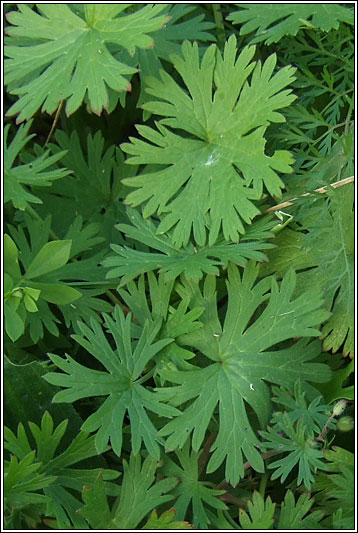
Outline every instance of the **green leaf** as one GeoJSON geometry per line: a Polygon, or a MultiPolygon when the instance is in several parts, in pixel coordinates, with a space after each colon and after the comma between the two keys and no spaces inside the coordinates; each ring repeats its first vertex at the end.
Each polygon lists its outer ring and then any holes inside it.
{"type": "Polygon", "coordinates": [[[164,5],[147,5],[130,14],[123,14],[130,4],[115,5],[105,4],[99,6],[85,3],[84,18],[75,14],[70,5],[64,4],[38,4],[38,14],[25,4],[18,4],[18,10],[8,14],[7,18],[11,25],[7,28],[7,32],[11,37],[5,51],[7,57],[5,61],[6,83],[9,87],[10,93],[21,96],[8,112],[9,116],[19,113],[18,122],[28,119],[41,107],[42,112],[53,113],[61,101],[67,100],[65,114],[70,115],[76,111],[86,96],[91,111],[99,115],[103,109],[108,107],[108,87],[116,91],[127,91],[132,88],[126,76],[134,74],[137,70],[115,59],[109,49],[108,43],[114,43],[117,50],[125,49],[132,55],[136,48],[148,48],[153,45],[153,40],[148,34],[162,27],[167,20],[167,16],[158,14],[164,9],[164,5]]]}
{"type": "Polygon", "coordinates": [[[275,503],[272,503],[271,499],[268,495],[266,502],[258,491],[254,491],[252,499],[248,503],[248,509],[250,516],[242,509],[240,509],[239,518],[242,529],[247,530],[253,529],[257,530],[266,529],[273,529],[272,527],[274,520],[275,503]]]}
{"type": "Polygon", "coordinates": [[[36,282],[38,283],[33,283],[33,287],[35,287],[41,290],[41,298],[48,302],[53,303],[59,305],[64,305],[69,304],[81,298],[82,293],[72,287],[61,284],[50,284],[42,283],[36,282]]]}
{"type": "MultiPolygon", "coordinates": [[[[41,461],[38,465],[38,472],[40,476],[51,480],[51,486],[44,485],[44,497],[47,502],[47,515],[56,517],[60,529],[66,529],[73,524],[77,529],[87,528],[86,522],[77,512],[81,504],[77,498],[73,496],[72,491],[81,492],[84,484],[94,485],[101,469],[94,469],[88,470],[67,468],[70,466],[97,454],[94,444],[94,437],[88,437],[88,434],[81,432],[61,454],[54,455],[66,430],[68,420],[64,420],[55,428],[50,414],[46,411],[42,418],[40,427],[29,421],[30,429],[36,443],[37,453],[37,459],[41,461]]],[[[6,428],[5,441],[5,448],[16,454],[23,462],[30,447],[27,437],[22,425],[20,423],[16,436],[10,429],[6,428]]],[[[104,489],[106,494],[117,495],[118,491],[116,486],[110,483],[105,483],[104,489]]],[[[105,469],[103,473],[104,480],[112,480],[119,476],[115,471],[105,469]]]]}
{"type": "MultiPolygon", "coordinates": [[[[168,21],[163,28],[154,32],[152,36],[154,41],[155,45],[152,49],[143,50],[137,49],[137,55],[139,66],[139,73],[141,81],[141,91],[138,100],[137,106],[141,106],[151,99],[145,91],[147,87],[147,79],[151,76],[159,77],[159,72],[163,67],[161,59],[171,63],[171,58],[172,54],[180,54],[181,45],[185,40],[205,42],[214,40],[214,36],[205,30],[214,28],[214,23],[203,20],[206,16],[202,14],[193,17],[195,11],[199,11],[195,5],[185,4],[168,4],[164,11],[168,16],[168,21]]],[[[150,112],[144,110],[144,121],[150,116],[150,112]]]]}
{"type": "Polygon", "coordinates": [[[311,491],[311,486],[314,479],[314,475],[318,468],[326,470],[325,463],[321,460],[324,456],[322,450],[317,449],[318,443],[313,438],[313,433],[307,429],[302,418],[294,425],[291,421],[287,413],[283,413],[277,423],[275,429],[269,426],[268,431],[261,431],[260,434],[266,441],[261,444],[266,448],[281,451],[282,453],[289,452],[285,456],[269,464],[268,468],[275,470],[270,479],[276,479],[281,476],[281,483],[283,483],[292,470],[298,465],[297,487],[303,482],[307,489],[311,491]]]}
{"type": "Polygon", "coordinates": [[[101,472],[93,486],[84,486],[82,493],[82,498],[85,505],[80,510],[80,515],[85,518],[87,522],[91,525],[91,528],[96,530],[109,528],[112,518],[106,494],[104,481],[101,472]]]}
{"type": "Polygon", "coordinates": [[[14,242],[9,235],[5,234],[4,237],[4,271],[16,282],[21,277],[21,273],[18,262],[18,250],[14,242]]]}
{"type": "MultiPolygon", "coordinates": [[[[308,431],[320,434],[331,413],[332,407],[321,402],[323,399],[321,395],[316,396],[309,404],[306,398],[306,394],[302,389],[302,383],[298,380],[294,386],[293,394],[289,391],[282,388],[273,387],[272,390],[275,395],[273,399],[274,402],[284,407],[285,412],[288,408],[287,415],[293,424],[298,420],[302,419],[303,423],[306,427],[308,431]]],[[[277,413],[278,418],[280,421],[280,413],[277,413]]],[[[320,384],[320,388],[326,385],[320,384]]],[[[277,428],[278,432],[281,428],[277,428]]]]}
{"type": "MultiPolygon", "coordinates": [[[[46,372],[42,365],[36,360],[26,364],[16,364],[6,357],[4,361],[4,373],[6,377],[4,381],[4,422],[12,431],[16,431],[19,423],[26,425],[30,420],[38,424],[41,423],[42,415],[46,410],[50,411],[55,423],[59,424],[65,417],[69,422],[67,430],[63,443],[69,445],[76,436],[80,427],[82,420],[72,406],[66,405],[59,406],[52,404],[52,400],[53,394],[59,389],[46,383],[42,376],[46,372]]],[[[17,456],[19,455],[14,451],[17,456]]]]}
{"type": "MultiPolygon", "coordinates": [[[[354,529],[354,518],[355,514],[354,509],[354,471],[354,453],[339,447],[333,446],[332,450],[325,450],[325,457],[328,462],[327,468],[329,475],[321,473],[316,479],[312,487],[314,493],[315,499],[319,506],[326,514],[331,515],[340,511],[339,515],[333,516],[333,520],[340,520],[342,529],[354,529]]],[[[334,528],[331,522],[328,526],[334,528]]]]}
{"type": "Polygon", "coordinates": [[[226,492],[223,490],[216,490],[211,488],[204,482],[199,480],[198,461],[201,454],[190,450],[190,444],[188,440],[183,449],[175,452],[180,463],[179,467],[168,455],[165,459],[164,467],[160,470],[167,476],[174,476],[180,479],[180,484],[173,490],[176,500],[174,507],[178,519],[181,520],[188,516],[188,511],[189,505],[192,509],[192,518],[193,526],[198,529],[208,529],[210,521],[206,513],[207,506],[223,510],[227,509],[225,503],[216,497],[226,492]]]}
{"type": "Polygon", "coordinates": [[[36,492],[43,489],[55,481],[55,477],[37,473],[42,463],[35,462],[35,452],[31,451],[20,460],[13,455],[10,462],[5,462],[4,488],[5,502],[5,514],[10,515],[16,507],[32,504],[46,503],[48,499],[44,494],[36,492]]]}
{"type": "Polygon", "coordinates": [[[243,453],[254,469],[261,472],[265,469],[258,449],[259,442],[250,424],[244,401],[254,409],[262,426],[268,423],[271,407],[268,387],[265,382],[280,384],[292,388],[297,379],[316,382],[326,382],[330,375],[327,365],[309,362],[321,352],[318,341],[309,343],[303,339],[282,349],[274,349],[275,344],[291,338],[319,336],[319,331],[313,327],[327,319],[328,313],[319,309],[322,303],[318,293],[305,294],[294,300],[295,276],[293,270],[287,274],[279,288],[274,279],[269,277],[255,284],[259,268],[252,263],[245,269],[242,279],[235,267],[229,266],[228,296],[229,301],[223,330],[218,320],[215,299],[215,285],[213,279],[204,286],[204,298],[193,284],[184,283],[180,292],[188,295],[192,290],[191,305],[201,305],[206,309],[201,318],[203,326],[197,333],[183,336],[187,345],[193,345],[212,361],[207,367],[189,371],[175,371],[163,370],[162,377],[179,385],[158,390],[159,396],[169,399],[173,405],[181,405],[189,400],[194,400],[172,421],[167,423],[159,434],[167,437],[166,450],[173,450],[184,445],[192,431],[193,435],[192,446],[198,452],[215,408],[219,402],[219,430],[217,438],[211,449],[212,453],[206,472],[213,472],[226,460],[225,479],[234,485],[244,476],[243,453]],[[250,324],[251,318],[263,302],[268,302],[258,317],[250,324]]]}
{"type": "Polygon", "coordinates": [[[123,460],[124,472],[120,501],[113,518],[113,524],[115,529],[122,529],[127,530],[136,528],[141,521],[150,511],[159,506],[172,499],[173,497],[167,493],[177,485],[177,479],[173,478],[167,478],[155,483],[155,471],[158,465],[156,461],[149,456],[144,460],[142,467],[140,456],[131,454],[129,464],[123,460]]]}
{"type": "Polygon", "coordinates": [[[318,28],[326,32],[339,27],[340,22],[343,22],[354,25],[354,14],[352,9],[338,4],[326,4],[266,4],[262,6],[257,4],[237,4],[240,10],[229,14],[227,19],[235,24],[241,24],[240,35],[246,35],[256,30],[256,35],[250,42],[255,43],[265,41],[266,46],[279,41],[285,35],[296,35],[300,29],[314,29],[318,28]]]}
{"type": "Polygon", "coordinates": [[[299,497],[297,502],[295,502],[295,498],[292,492],[289,489],[286,493],[285,498],[280,509],[280,515],[277,529],[281,530],[300,529],[313,530],[322,528],[319,523],[324,515],[323,511],[317,510],[307,515],[314,502],[308,493],[301,494],[299,497]]]}
{"type": "Polygon", "coordinates": [[[334,372],[332,374],[332,379],[326,384],[320,384],[319,388],[321,392],[324,396],[327,403],[331,403],[342,398],[354,400],[354,385],[344,387],[345,382],[346,382],[350,375],[354,373],[354,359],[348,365],[341,368],[338,367],[334,368],[334,372]]]}
{"type": "Polygon", "coordinates": [[[149,512],[158,506],[174,498],[167,494],[178,482],[174,477],[155,482],[155,472],[158,466],[157,461],[148,455],[141,466],[141,456],[131,454],[129,462],[123,461],[124,472],[119,501],[110,509],[105,495],[102,477],[98,477],[93,487],[85,487],[83,494],[85,505],[80,511],[81,515],[85,517],[93,529],[113,529],[128,530],[136,528],[149,512]]]}
{"type": "MultiPolygon", "coordinates": [[[[107,239],[114,233],[118,233],[113,230],[115,223],[124,218],[124,207],[119,200],[125,196],[127,188],[119,181],[123,178],[133,175],[137,169],[124,164],[124,157],[120,149],[112,145],[107,148],[104,137],[100,131],[93,135],[80,135],[80,132],[73,131],[70,135],[58,129],[55,136],[57,142],[47,145],[54,154],[62,151],[67,151],[62,160],[65,166],[73,171],[73,176],[63,179],[46,194],[41,195],[46,209],[39,208],[39,212],[45,216],[52,211],[53,227],[57,234],[63,231],[64,225],[64,213],[57,210],[58,195],[61,195],[61,203],[66,214],[66,228],[73,223],[73,212],[77,213],[86,221],[96,223],[99,230],[99,234],[107,239]]],[[[73,237],[60,234],[64,239],[73,237]]]]}
{"type": "Polygon", "coordinates": [[[259,211],[250,200],[261,198],[264,184],[271,195],[280,196],[283,184],[276,172],[291,172],[291,158],[288,152],[278,150],[270,157],[264,153],[264,133],[270,123],[284,121],[283,116],[275,110],[290,105],[294,99],[290,90],[281,90],[293,81],[293,68],[285,67],[273,76],[277,58],[271,55],[263,65],[252,62],[255,47],[245,48],[237,58],[236,38],[232,35],[226,44],[223,58],[214,45],[209,47],[200,63],[197,43],[184,42],[181,57],[172,57],[174,66],[186,85],[188,93],[184,92],[169,74],[162,72],[161,79],[148,79],[149,93],[157,99],[142,106],[145,110],[167,117],[156,124],[157,129],[141,126],[136,127],[145,141],[131,138],[131,143],[124,143],[121,148],[133,157],[127,160],[129,164],[161,165],[165,168],[151,171],[150,167],[137,177],[123,180],[124,184],[138,189],[127,196],[126,202],[133,206],[146,203],[143,214],[145,218],[157,213],[163,216],[157,232],[164,233],[174,226],[173,243],[178,247],[187,245],[192,232],[197,245],[204,246],[209,226],[209,245],[215,244],[221,228],[225,239],[236,242],[245,231],[243,223],[249,224],[259,211]],[[184,130],[190,137],[182,137],[184,130]],[[252,72],[250,84],[246,82],[252,72]]]}
{"type": "MultiPolygon", "coordinates": [[[[166,235],[158,235],[156,226],[150,219],[144,220],[136,210],[130,209],[128,213],[133,226],[122,224],[116,225],[117,229],[126,234],[129,238],[145,244],[153,249],[158,250],[163,253],[145,252],[114,244],[110,246],[116,254],[108,256],[102,263],[107,267],[116,267],[108,271],[106,277],[109,279],[121,277],[120,286],[125,284],[142,273],[151,271],[160,268],[159,272],[164,272],[166,282],[172,280],[184,272],[186,279],[200,280],[204,272],[210,274],[219,274],[218,265],[227,266],[229,261],[242,266],[246,266],[247,259],[266,260],[266,256],[260,251],[273,247],[270,243],[257,242],[255,237],[256,229],[255,223],[249,228],[245,236],[239,244],[229,243],[222,240],[211,246],[196,247],[190,243],[183,249],[179,249],[173,243],[171,238],[166,235]]],[[[272,235],[269,231],[273,224],[266,220],[266,234],[268,239],[272,235]]]]}
{"type": "Polygon", "coordinates": [[[163,512],[159,518],[156,509],[154,509],[145,525],[140,529],[156,529],[165,530],[178,529],[182,530],[189,529],[194,529],[194,526],[184,521],[179,521],[175,520],[176,512],[174,508],[172,508],[163,512]]]}
{"type": "Polygon", "coordinates": [[[322,288],[326,304],[333,314],[323,327],[322,332],[324,350],[332,350],[334,353],[343,347],[343,353],[348,356],[354,352],[354,238],[353,206],[354,198],[352,183],[331,192],[328,204],[319,204],[319,212],[308,219],[305,225],[308,232],[304,234],[285,229],[276,239],[277,249],[268,252],[270,261],[261,268],[262,276],[275,272],[282,275],[294,263],[297,269],[302,270],[298,276],[297,289],[297,294],[301,294],[305,291],[322,288]]]}
{"type": "Polygon", "coordinates": [[[24,332],[25,324],[23,319],[11,305],[7,302],[4,303],[5,326],[5,330],[10,339],[14,342],[20,338],[24,332]]]}
{"type": "Polygon", "coordinates": [[[29,203],[42,204],[41,199],[31,193],[33,187],[39,187],[50,186],[54,180],[57,180],[71,173],[71,171],[63,168],[56,168],[52,170],[44,171],[49,167],[51,167],[64,156],[65,152],[62,151],[53,156],[49,156],[49,152],[45,152],[41,155],[27,164],[13,166],[19,153],[34,135],[26,136],[33,122],[31,121],[19,127],[9,146],[7,146],[7,139],[10,125],[6,126],[4,132],[4,140],[5,144],[4,155],[4,203],[11,201],[14,207],[21,210],[25,210],[29,203]]]}
{"type": "Polygon", "coordinates": [[[49,356],[55,365],[65,373],[49,373],[44,377],[48,382],[66,388],[54,396],[54,402],[72,402],[82,398],[97,396],[107,396],[100,408],[91,415],[82,426],[83,430],[90,432],[98,430],[95,441],[98,453],[103,453],[109,440],[116,455],[121,455],[122,443],[122,425],[127,411],[131,423],[133,452],[138,453],[143,440],[149,454],[159,460],[160,454],[157,430],[148,416],[147,410],[170,418],[179,412],[174,407],[161,403],[157,394],[140,385],[140,379],[146,372],[146,365],[162,348],[172,341],[172,339],[164,339],[154,342],[162,321],[157,321],[153,324],[146,323],[141,332],[139,342],[134,346],[131,339],[131,313],[125,318],[120,306],[116,306],[113,320],[109,315],[105,315],[105,324],[114,339],[116,347],[114,351],[103,333],[102,327],[92,319],[90,328],[84,324],[79,325],[82,335],[73,335],[74,339],[105,367],[105,372],[88,368],[78,363],[68,355],[64,359],[56,355],[49,356]]]}
{"type": "Polygon", "coordinates": [[[60,241],[52,241],[45,244],[32,261],[26,271],[25,278],[30,280],[34,278],[37,278],[43,275],[58,269],[67,263],[69,259],[72,244],[72,240],[66,240],[60,241]]]}

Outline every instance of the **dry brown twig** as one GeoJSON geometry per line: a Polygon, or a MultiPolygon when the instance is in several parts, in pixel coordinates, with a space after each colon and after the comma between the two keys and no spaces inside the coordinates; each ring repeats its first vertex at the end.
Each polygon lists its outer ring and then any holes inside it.
{"type": "MultiPolygon", "coordinates": [[[[312,196],[312,193],[305,193],[297,197],[293,198],[289,200],[268,208],[264,213],[274,212],[286,207],[293,205],[294,201],[301,197],[312,196]]],[[[334,183],[330,184],[331,187],[336,188],[343,186],[349,183],[354,182],[354,175],[349,177],[341,180],[334,183]]],[[[327,186],[316,189],[313,191],[322,194],[326,193],[329,187],[327,186]]]]}

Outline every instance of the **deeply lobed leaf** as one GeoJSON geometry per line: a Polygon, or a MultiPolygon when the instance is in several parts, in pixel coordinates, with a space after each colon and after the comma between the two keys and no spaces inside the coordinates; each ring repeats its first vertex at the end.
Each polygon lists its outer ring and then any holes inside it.
{"type": "Polygon", "coordinates": [[[136,177],[123,180],[125,184],[138,190],[129,194],[126,201],[133,206],[146,203],[143,213],[145,218],[157,212],[162,218],[157,233],[164,233],[174,226],[173,243],[178,247],[187,245],[192,232],[196,243],[204,246],[209,231],[209,246],[215,243],[222,227],[224,239],[237,242],[241,234],[245,233],[244,223],[249,224],[259,211],[252,201],[261,197],[264,184],[271,195],[280,196],[283,184],[276,172],[291,172],[291,157],[289,152],[278,150],[270,157],[264,153],[265,142],[264,134],[270,122],[284,122],[284,117],[277,110],[291,104],[295,97],[283,89],[293,81],[294,68],[285,67],[273,75],[277,58],[271,55],[263,65],[253,62],[254,47],[245,48],[237,57],[236,39],[232,35],[227,42],[222,56],[214,45],[209,47],[200,62],[197,44],[183,43],[181,57],[173,56],[173,64],[186,86],[186,91],[167,73],[161,72],[161,80],[150,79],[148,92],[156,97],[155,101],[146,103],[143,107],[153,113],[167,117],[156,124],[157,129],[138,125],[138,131],[145,140],[131,138],[131,143],[122,144],[123,150],[132,156],[127,161],[131,164],[160,164],[164,169],[152,171],[148,170],[136,177]]]}

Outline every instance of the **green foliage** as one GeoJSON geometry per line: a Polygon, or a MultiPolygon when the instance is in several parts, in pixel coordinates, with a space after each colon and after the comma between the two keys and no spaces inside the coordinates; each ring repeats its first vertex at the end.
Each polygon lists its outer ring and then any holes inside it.
{"type": "Polygon", "coordinates": [[[248,504],[248,508],[250,516],[241,508],[239,518],[241,527],[245,530],[252,529],[272,529],[274,510],[275,512],[275,506],[269,497],[264,501],[262,497],[258,492],[254,492],[252,500],[248,504]]]}
{"type": "Polygon", "coordinates": [[[295,285],[295,277],[293,272],[288,273],[279,288],[273,278],[267,278],[254,286],[258,269],[252,262],[245,270],[242,279],[236,267],[230,266],[228,284],[228,307],[223,328],[216,314],[215,293],[215,283],[213,277],[207,277],[203,296],[193,283],[183,283],[180,293],[191,295],[193,304],[208,307],[201,318],[203,325],[201,335],[187,336],[185,342],[194,346],[211,361],[206,367],[188,371],[164,370],[161,375],[178,386],[158,390],[162,397],[169,398],[174,405],[180,405],[189,400],[194,400],[188,408],[159,431],[162,436],[168,435],[166,450],[173,450],[182,446],[193,431],[193,450],[198,451],[215,408],[219,402],[219,430],[217,439],[211,449],[213,453],[208,464],[207,472],[214,472],[226,458],[225,478],[235,486],[244,474],[242,453],[256,470],[262,473],[264,465],[260,454],[257,449],[259,442],[248,419],[244,399],[256,413],[261,424],[267,423],[270,410],[270,399],[266,381],[292,387],[297,379],[319,382],[327,381],[329,374],[327,368],[320,364],[307,362],[317,357],[317,344],[303,341],[282,350],[269,350],[273,345],[293,337],[318,336],[319,332],[313,327],[328,317],[324,311],[318,311],[319,297],[309,302],[306,295],[296,300],[291,300],[295,285]],[[267,301],[266,307],[260,316],[248,328],[248,323],[259,306],[267,301]]]}
{"type": "Polygon", "coordinates": [[[209,226],[209,245],[215,244],[221,228],[225,239],[236,242],[245,231],[243,223],[249,224],[259,212],[251,200],[261,198],[264,185],[272,195],[280,196],[283,184],[276,172],[290,172],[291,157],[287,151],[278,150],[270,157],[264,153],[265,142],[264,134],[269,124],[283,121],[284,117],[276,110],[288,106],[295,99],[290,90],[282,90],[293,81],[294,68],[285,67],[273,76],[277,58],[271,55],[263,65],[252,61],[255,51],[254,47],[245,48],[237,58],[236,40],[233,36],[227,41],[223,55],[213,46],[209,46],[200,62],[197,46],[185,41],[182,47],[182,57],[172,57],[173,64],[186,86],[188,95],[168,73],[161,72],[161,80],[150,79],[148,92],[156,97],[155,101],[146,103],[143,107],[151,112],[168,117],[157,122],[157,131],[147,126],[138,126],[138,131],[147,141],[131,138],[131,143],[124,143],[121,148],[132,156],[127,161],[132,164],[167,165],[164,169],[145,172],[134,178],[124,180],[125,185],[140,189],[127,195],[126,203],[135,206],[147,202],[143,212],[144,217],[165,213],[156,232],[164,233],[174,226],[173,241],[176,246],[187,246],[192,232],[197,245],[204,245],[207,239],[206,226],[209,226]],[[181,136],[178,130],[186,132],[186,137],[181,136]],[[255,173],[251,162],[255,158],[255,173]],[[246,82],[252,73],[250,84],[246,82]],[[260,96],[265,92],[265,100],[260,96]]]}
{"type": "Polygon", "coordinates": [[[302,529],[310,529],[308,530],[322,529],[322,525],[319,523],[324,515],[324,512],[317,510],[307,515],[314,502],[308,493],[301,494],[296,502],[293,494],[291,491],[287,491],[285,498],[281,505],[279,521],[277,527],[279,530],[302,529]]]}
{"type": "Polygon", "coordinates": [[[76,335],[75,339],[81,345],[103,365],[107,372],[86,368],[67,355],[65,360],[53,354],[49,357],[57,367],[65,373],[50,373],[45,376],[47,382],[67,388],[54,396],[54,402],[72,402],[81,398],[97,396],[109,396],[97,411],[91,415],[83,425],[83,430],[90,432],[98,429],[95,442],[98,453],[103,453],[110,439],[114,451],[120,456],[122,445],[122,425],[126,410],[131,421],[133,453],[137,454],[143,441],[149,453],[159,461],[160,454],[155,427],[145,411],[149,410],[163,416],[170,417],[178,413],[176,409],[160,402],[157,394],[143,387],[141,383],[148,361],[172,340],[164,339],[153,342],[161,325],[159,321],[153,324],[146,323],[135,346],[131,341],[131,313],[126,316],[118,305],[114,312],[114,320],[109,316],[104,317],[105,325],[111,333],[117,347],[114,352],[104,335],[102,327],[96,321],[91,321],[91,329],[83,323],[79,325],[83,337],[76,335]]]}
{"type": "Polygon", "coordinates": [[[163,512],[159,518],[156,511],[157,510],[153,510],[151,515],[146,524],[141,529],[158,529],[162,530],[173,529],[181,529],[179,530],[188,529],[194,529],[194,526],[193,526],[187,522],[174,520],[176,513],[175,509],[173,508],[167,511],[163,512]]]}
{"type": "MultiPolygon", "coordinates": [[[[72,495],[72,490],[81,492],[83,484],[94,484],[99,471],[98,469],[74,469],[69,467],[83,460],[96,454],[93,437],[81,432],[77,436],[66,450],[55,457],[55,452],[66,430],[67,420],[62,421],[54,430],[53,419],[47,411],[42,418],[41,427],[31,422],[29,424],[32,435],[36,443],[37,453],[31,451],[31,447],[23,425],[19,424],[17,436],[6,426],[4,431],[5,441],[5,448],[13,454],[6,479],[8,498],[8,505],[13,508],[22,504],[36,504],[44,501],[47,505],[46,514],[55,517],[60,528],[66,528],[72,524],[77,528],[86,527],[86,522],[76,514],[79,504],[78,499],[72,495]],[[43,494],[38,495],[31,492],[36,489],[43,489],[43,494]],[[33,463],[35,456],[39,463],[33,463]],[[33,475],[36,470],[37,474],[33,475]]],[[[104,479],[111,480],[117,478],[119,473],[106,469],[103,473],[104,479]]],[[[105,489],[108,494],[115,495],[117,490],[115,485],[108,484],[105,489]]],[[[11,509],[12,515],[15,509],[11,509]]]]}
{"type": "Polygon", "coordinates": [[[316,493],[315,497],[318,502],[320,507],[329,515],[326,524],[335,529],[349,529],[354,528],[354,457],[352,453],[339,447],[333,447],[333,449],[325,451],[325,457],[328,462],[327,469],[330,475],[323,475],[321,474],[317,477],[312,489],[316,493]]]}
{"type": "Polygon", "coordinates": [[[31,192],[32,188],[50,186],[52,182],[70,174],[70,170],[58,168],[44,172],[44,170],[53,165],[64,156],[65,151],[58,152],[57,154],[49,157],[49,152],[45,152],[39,157],[26,164],[14,165],[20,152],[23,148],[35,135],[27,135],[32,123],[31,121],[19,127],[14,138],[9,146],[7,146],[7,141],[10,125],[6,126],[4,132],[4,140],[5,144],[4,155],[5,186],[4,193],[4,203],[11,201],[14,207],[18,209],[25,210],[29,203],[33,203],[38,204],[43,202],[31,192]]]}
{"type": "Polygon", "coordinates": [[[321,459],[323,458],[323,452],[317,448],[317,444],[313,439],[313,432],[309,432],[308,428],[301,419],[294,425],[286,414],[278,421],[276,417],[276,426],[279,432],[270,427],[267,432],[262,431],[261,436],[267,440],[262,444],[265,448],[277,450],[279,449],[283,452],[289,452],[284,459],[280,458],[269,465],[269,468],[276,469],[272,476],[272,480],[281,477],[281,482],[284,482],[292,470],[293,470],[297,464],[299,468],[297,480],[297,486],[303,481],[309,491],[311,488],[311,484],[314,479],[313,473],[315,473],[318,468],[325,469],[325,465],[321,459]]]}
{"type": "Polygon", "coordinates": [[[66,107],[67,116],[74,113],[82,103],[83,99],[87,98],[91,111],[100,115],[103,108],[108,107],[108,87],[116,91],[127,91],[131,88],[127,76],[135,73],[136,69],[115,59],[108,48],[108,43],[115,43],[118,51],[123,48],[133,55],[136,48],[148,48],[153,45],[153,39],[147,34],[160,28],[168,20],[166,15],[159,15],[164,6],[160,5],[148,5],[133,13],[123,13],[130,5],[85,4],[83,16],[79,16],[66,4],[36,4],[38,12],[23,4],[19,4],[19,10],[8,14],[7,18],[12,26],[7,29],[10,39],[5,51],[7,57],[5,69],[6,84],[10,86],[10,92],[21,97],[11,108],[7,114],[19,114],[18,122],[28,119],[40,108],[44,112],[52,113],[56,110],[60,101],[67,100],[66,107]]]}
{"type": "Polygon", "coordinates": [[[171,500],[172,496],[167,493],[178,483],[174,477],[155,482],[155,471],[158,466],[157,462],[149,456],[141,463],[140,454],[131,456],[129,464],[124,460],[124,469],[123,480],[119,502],[110,510],[106,497],[102,477],[99,477],[93,488],[85,488],[82,495],[85,505],[80,512],[94,529],[119,529],[128,530],[136,528],[146,515],[155,507],[171,500]]]}
{"type": "Polygon", "coordinates": [[[5,4],[4,251],[4,311],[5,529],[32,530],[232,529],[315,530],[354,529],[354,471],[352,434],[354,406],[354,44],[353,7],[347,4],[39,4],[5,4]]]}
{"type": "Polygon", "coordinates": [[[162,253],[146,252],[114,244],[110,246],[118,256],[109,256],[103,262],[104,266],[115,267],[106,274],[109,279],[120,277],[122,286],[142,273],[151,271],[160,268],[159,272],[164,272],[166,281],[174,279],[183,273],[188,280],[198,280],[202,278],[204,272],[208,274],[219,274],[218,265],[228,266],[229,261],[246,267],[247,259],[266,260],[266,256],[259,250],[271,249],[273,245],[260,241],[265,235],[268,239],[274,235],[268,231],[274,226],[270,220],[252,224],[239,244],[228,243],[223,239],[211,246],[205,245],[198,248],[191,243],[182,249],[177,247],[169,236],[157,234],[157,227],[150,219],[144,220],[136,210],[131,209],[128,216],[133,225],[119,224],[116,228],[125,233],[128,237],[162,253]]]}
{"type": "Polygon", "coordinates": [[[297,266],[302,272],[298,275],[297,294],[301,294],[308,288],[321,287],[324,292],[327,307],[333,312],[331,317],[322,328],[323,348],[335,352],[342,348],[344,354],[352,354],[354,345],[354,239],[353,186],[349,184],[342,188],[332,191],[328,205],[323,200],[318,200],[319,206],[312,216],[305,218],[303,228],[306,232],[294,232],[290,229],[286,229],[278,235],[277,240],[278,248],[268,253],[270,260],[267,265],[263,265],[261,274],[265,275],[275,272],[282,274],[288,270],[296,258],[298,262],[297,266]],[[330,247],[325,245],[329,238],[330,247]],[[284,242],[290,245],[284,247],[284,242]]]}
{"type": "Polygon", "coordinates": [[[353,10],[349,7],[345,7],[335,4],[301,4],[297,5],[273,4],[267,4],[263,6],[256,4],[249,5],[245,4],[237,4],[241,9],[230,14],[228,18],[236,24],[246,23],[241,26],[240,32],[241,36],[250,33],[256,30],[256,35],[251,42],[256,43],[264,41],[267,45],[278,42],[285,34],[296,35],[300,29],[310,30],[319,28],[323,31],[327,32],[333,29],[337,29],[341,21],[351,24],[355,23],[353,10]]]}
{"type": "Polygon", "coordinates": [[[203,482],[199,481],[198,462],[201,454],[192,451],[190,455],[189,440],[183,448],[176,451],[176,455],[181,465],[178,465],[168,457],[166,457],[164,466],[161,471],[168,476],[174,476],[180,479],[181,483],[173,490],[173,495],[177,497],[174,507],[178,519],[181,519],[187,515],[189,505],[191,502],[192,510],[192,521],[195,528],[204,529],[208,529],[209,520],[205,510],[204,504],[222,510],[227,509],[225,503],[215,497],[224,493],[225,491],[212,489],[203,482]]]}

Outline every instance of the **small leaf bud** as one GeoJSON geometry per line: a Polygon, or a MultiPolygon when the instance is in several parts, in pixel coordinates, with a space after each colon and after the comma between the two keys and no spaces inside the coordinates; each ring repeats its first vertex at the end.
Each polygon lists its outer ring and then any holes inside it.
{"type": "Polygon", "coordinates": [[[354,426],[354,421],[352,417],[348,416],[344,416],[339,419],[336,426],[339,431],[346,432],[352,430],[354,426]]]}
{"type": "Polygon", "coordinates": [[[345,408],[347,403],[346,400],[342,399],[343,400],[339,400],[335,405],[333,409],[333,413],[332,413],[334,417],[340,416],[343,412],[345,408]]]}

